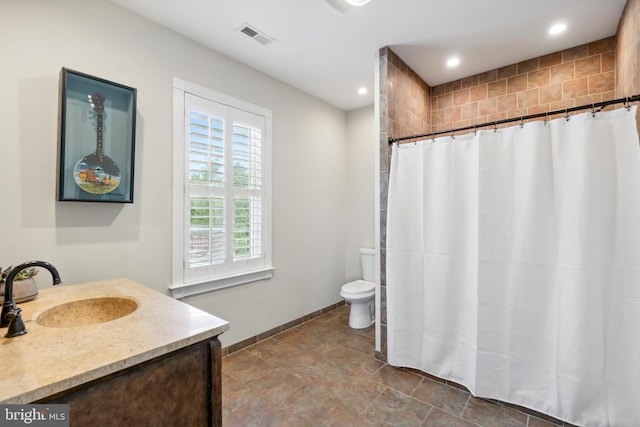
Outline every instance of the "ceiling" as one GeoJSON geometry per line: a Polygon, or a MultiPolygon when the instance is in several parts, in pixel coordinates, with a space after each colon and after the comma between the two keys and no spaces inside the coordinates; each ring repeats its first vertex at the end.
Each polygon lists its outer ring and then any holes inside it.
{"type": "Polygon", "coordinates": [[[374,80],[378,49],[387,45],[430,86],[436,85],[614,35],[626,0],[374,0],[363,6],[342,12],[331,6],[327,0],[110,0],[118,5],[187,37],[346,111],[373,104],[374,80]],[[275,41],[265,46],[238,30],[247,24],[275,41]],[[569,26],[564,33],[554,36],[548,34],[549,27],[560,20],[569,26]],[[444,63],[452,55],[460,56],[461,64],[451,70],[444,63]],[[368,93],[362,96],[356,92],[359,87],[367,87],[368,93]]]}

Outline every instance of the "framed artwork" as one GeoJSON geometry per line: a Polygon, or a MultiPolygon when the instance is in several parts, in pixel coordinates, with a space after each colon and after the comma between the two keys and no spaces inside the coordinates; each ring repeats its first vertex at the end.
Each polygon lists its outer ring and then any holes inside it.
{"type": "Polygon", "coordinates": [[[79,201],[133,203],[136,108],[136,89],[64,68],[61,73],[60,119],[58,201],[79,201]]]}

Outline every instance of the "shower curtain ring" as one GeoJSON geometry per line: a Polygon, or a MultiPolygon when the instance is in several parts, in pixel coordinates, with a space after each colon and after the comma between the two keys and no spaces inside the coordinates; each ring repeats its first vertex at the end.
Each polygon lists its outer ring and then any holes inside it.
{"type": "Polygon", "coordinates": [[[498,128],[497,127],[497,121],[495,121],[494,124],[494,133],[497,133],[498,128]]]}
{"type": "Polygon", "coordinates": [[[474,128],[473,133],[475,137],[477,134],[477,128],[475,123],[473,127],[474,128]]]}
{"type": "Polygon", "coordinates": [[[570,119],[569,113],[567,108],[566,110],[565,108],[565,115],[566,121],[569,121],[570,119]]]}
{"type": "Polygon", "coordinates": [[[520,125],[521,130],[524,126],[524,118],[525,117],[521,116],[520,125]]]}
{"type": "Polygon", "coordinates": [[[595,104],[592,103],[592,109],[591,107],[592,117],[595,118],[596,114],[595,104]]]}
{"type": "Polygon", "coordinates": [[[628,112],[629,111],[631,110],[630,98],[629,97],[625,97],[625,100],[624,105],[628,112]]]}
{"type": "Polygon", "coordinates": [[[544,124],[546,125],[548,121],[548,112],[545,112],[544,124]]]}

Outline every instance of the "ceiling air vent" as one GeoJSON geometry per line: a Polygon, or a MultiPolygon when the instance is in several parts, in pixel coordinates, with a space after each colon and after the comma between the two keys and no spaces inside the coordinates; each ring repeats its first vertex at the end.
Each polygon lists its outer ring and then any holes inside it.
{"type": "Polygon", "coordinates": [[[247,25],[249,24],[243,24],[238,30],[242,33],[257,41],[263,45],[268,45],[274,42],[275,40],[274,38],[257,29],[254,27],[247,25]]]}

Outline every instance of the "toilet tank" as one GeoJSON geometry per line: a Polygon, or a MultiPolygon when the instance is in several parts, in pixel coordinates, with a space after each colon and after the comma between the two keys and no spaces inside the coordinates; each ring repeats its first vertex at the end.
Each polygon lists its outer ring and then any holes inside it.
{"type": "Polygon", "coordinates": [[[363,280],[373,282],[375,281],[375,250],[370,248],[360,248],[360,255],[362,278],[363,280]]]}

